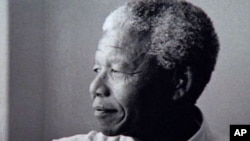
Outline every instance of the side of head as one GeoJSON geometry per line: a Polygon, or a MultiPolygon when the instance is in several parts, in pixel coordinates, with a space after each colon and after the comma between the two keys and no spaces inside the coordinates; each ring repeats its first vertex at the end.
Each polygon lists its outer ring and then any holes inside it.
{"type": "MultiPolygon", "coordinates": [[[[166,108],[156,101],[168,99],[168,102],[183,101],[194,104],[209,81],[216,62],[217,55],[219,48],[218,40],[211,21],[207,15],[199,8],[189,3],[175,0],[135,0],[125,4],[117,9],[108,16],[103,26],[103,36],[99,43],[98,49],[96,53],[96,61],[94,69],[97,74],[90,87],[90,92],[93,98],[93,106],[96,114],[101,124],[103,132],[108,135],[127,134],[126,132],[132,132],[137,126],[145,115],[142,114],[156,109],[157,106],[166,108]],[[148,98],[141,98],[148,93],[148,98]]],[[[155,113],[152,118],[158,118],[155,113]]]]}
{"type": "MultiPolygon", "coordinates": [[[[158,67],[161,67],[166,70],[179,70],[178,74],[189,72],[192,77],[192,83],[185,94],[181,94],[184,100],[190,103],[195,103],[209,81],[215,66],[218,52],[219,50],[219,42],[212,23],[210,19],[203,10],[187,2],[182,1],[170,0],[138,0],[136,1],[132,1],[114,11],[106,20],[103,27],[104,32],[115,29],[124,28],[128,29],[128,35],[133,37],[147,40],[143,48],[139,48],[146,52],[149,55],[155,57],[158,63],[158,67]]],[[[179,76],[183,78],[188,76],[179,76]]]]}

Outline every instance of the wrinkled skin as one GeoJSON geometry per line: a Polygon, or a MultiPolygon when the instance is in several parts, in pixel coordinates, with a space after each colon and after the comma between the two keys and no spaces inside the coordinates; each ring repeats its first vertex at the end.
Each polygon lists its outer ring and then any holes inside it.
{"type": "MultiPolygon", "coordinates": [[[[162,97],[162,93],[167,92],[171,95],[167,84],[159,79],[161,77],[156,72],[157,70],[153,60],[145,54],[142,50],[145,44],[145,41],[140,41],[135,37],[130,36],[122,29],[117,30],[112,30],[105,33],[100,41],[95,57],[95,64],[93,69],[96,73],[96,75],[90,86],[90,92],[93,102],[94,113],[100,123],[100,127],[103,133],[107,135],[119,135],[117,134],[133,135],[142,132],[142,128],[148,124],[151,126],[152,122],[154,122],[153,126],[157,126],[157,120],[160,120],[161,114],[163,105],[166,110],[165,104],[162,104],[163,98],[166,99],[166,97],[162,97]],[[163,83],[165,83],[163,87],[163,83]]],[[[164,103],[168,102],[167,99],[164,103]]],[[[171,99],[170,96],[167,98],[171,99]]]]}

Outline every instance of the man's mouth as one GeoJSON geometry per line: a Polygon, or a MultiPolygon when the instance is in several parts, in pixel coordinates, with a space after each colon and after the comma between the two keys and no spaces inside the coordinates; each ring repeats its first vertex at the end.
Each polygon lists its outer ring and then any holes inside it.
{"type": "Polygon", "coordinates": [[[107,108],[103,106],[95,106],[94,108],[95,112],[94,110],[94,115],[98,117],[102,117],[109,116],[111,114],[113,114],[117,112],[117,110],[112,108],[107,108]]]}

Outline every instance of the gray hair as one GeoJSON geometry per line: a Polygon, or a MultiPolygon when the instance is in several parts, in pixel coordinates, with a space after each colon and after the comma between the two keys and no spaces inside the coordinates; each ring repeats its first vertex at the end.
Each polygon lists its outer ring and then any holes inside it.
{"type": "Polygon", "coordinates": [[[196,79],[194,81],[195,84],[192,96],[187,98],[190,102],[195,102],[209,81],[212,73],[214,69],[219,48],[219,42],[212,23],[210,19],[203,10],[195,6],[188,2],[173,0],[135,0],[126,3],[113,12],[107,17],[103,27],[103,32],[110,30],[120,28],[127,28],[132,35],[149,36],[147,44],[144,47],[148,54],[155,57],[159,66],[167,70],[174,69],[179,66],[190,66],[196,71],[197,75],[196,79]]]}

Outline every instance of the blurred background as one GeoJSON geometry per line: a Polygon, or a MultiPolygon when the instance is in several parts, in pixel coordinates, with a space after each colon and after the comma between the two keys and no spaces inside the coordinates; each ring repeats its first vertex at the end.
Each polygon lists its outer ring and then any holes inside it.
{"type": "MultiPolygon", "coordinates": [[[[89,85],[94,76],[92,70],[92,66],[94,62],[94,55],[98,41],[101,36],[101,27],[106,16],[113,10],[125,2],[121,0],[27,0],[0,0],[0,32],[1,30],[0,40],[0,141],[47,141],[56,138],[78,134],[87,133],[91,130],[98,130],[98,126],[92,111],[90,96],[88,90],[89,85]]],[[[219,37],[221,47],[217,64],[211,80],[202,95],[197,104],[202,110],[206,118],[212,129],[228,136],[230,124],[250,124],[250,58],[249,54],[250,50],[249,46],[250,36],[250,1],[242,0],[211,0],[207,1],[197,0],[187,0],[202,8],[212,19],[219,37]]]]}

